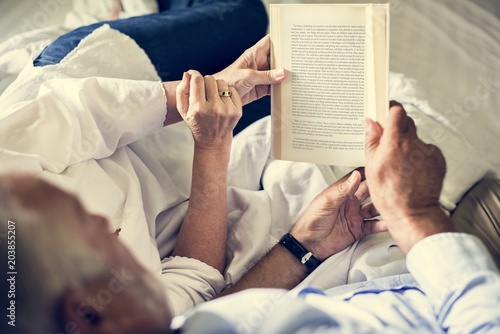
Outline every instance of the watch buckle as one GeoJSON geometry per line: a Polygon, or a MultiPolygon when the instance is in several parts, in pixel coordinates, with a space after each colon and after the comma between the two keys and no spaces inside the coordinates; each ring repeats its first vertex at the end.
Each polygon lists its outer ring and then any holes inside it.
{"type": "Polygon", "coordinates": [[[309,259],[313,256],[311,252],[309,252],[303,256],[301,260],[301,263],[304,264],[309,261],[309,259]]]}

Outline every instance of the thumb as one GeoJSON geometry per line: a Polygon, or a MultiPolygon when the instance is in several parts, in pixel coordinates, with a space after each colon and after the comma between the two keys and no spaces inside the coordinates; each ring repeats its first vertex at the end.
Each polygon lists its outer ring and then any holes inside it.
{"type": "Polygon", "coordinates": [[[382,127],[379,124],[368,118],[363,119],[363,125],[365,129],[365,153],[367,162],[371,157],[375,151],[379,144],[383,131],[382,127]]]}
{"type": "Polygon", "coordinates": [[[342,190],[343,190],[343,195],[347,197],[347,196],[351,196],[355,194],[359,187],[362,179],[360,172],[358,170],[354,170],[349,176],[343,183],[344,186],[342,190]]]}
{"type": "Polygon", "coordinates": [[[273,69],[275,70],[259,71],[253,71],[252,75],[251,76],[252,80],[252,84],[256,86],[259,85],[263,85],[276,84],[281,82],[285,79],[286,75],[286,73],[285,69],[273,69]]]}
{"type": "Polygon", "coordinates": [[[182,117],[184,118],[189,108],[190,84],[190,74],[186,72],[184,72],[181,82],[179,84],[176,89],[176,96],[177,108],[182,117]]]}
{"type": "Polygon", "coordinates": [[[342,202],[350,196],[352,196],[356,192],[360,185],[361,181],[361,173],[357,170],[355,170],[351,173],[346,175],[336,182],[327,188],[327,194],[334,203],[338,201],[342,202]]]}

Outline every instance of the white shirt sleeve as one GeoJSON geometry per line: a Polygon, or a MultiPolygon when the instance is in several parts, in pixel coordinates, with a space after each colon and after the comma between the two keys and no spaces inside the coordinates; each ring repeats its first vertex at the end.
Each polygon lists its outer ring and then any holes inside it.
{"type": "Polygon", "coordinates": [[[226,283],[220,272],[214,268],[198,260],[190,258],[177,256],[167,258],[162,261],[162,274],[160,279],[166,288],[166,298],[170,303],[172,311],[174,315],[179,315],[192,308],[196,305],[212,299],[222,291],[226,287],[226,283]]]}
{"type": "Polygon", "coordinates": [[[7,106],[2,104],[0,112],[0,154],[7,163],[9,155],[17,162],[22,159],[35,160],[42,170],[59,173],[68,166],[90,159],[97,159],[110,156],[115,150],[140,138],[153,130],[162,126],[166,115],[166,99],[161,82],[143,81],[92,77],[81,79],[52,79],[42,84],[35,98],[27,101],[19,101],[7,106]]]}
{"type": "Polygon", "coordinates": [[[451,333],[493,332],[497,333],[500,329],[500,277],[499,272],[483,243],[477,238],[471,235],[458,233],[442,233],[424,239],[415,245],[407,255],[407,266],[430,301],[440,327],[446,329],[451,333]]]}

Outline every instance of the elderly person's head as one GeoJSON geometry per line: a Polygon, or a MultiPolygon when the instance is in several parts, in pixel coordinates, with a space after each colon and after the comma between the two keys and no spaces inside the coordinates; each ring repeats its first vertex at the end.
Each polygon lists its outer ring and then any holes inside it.
{"type": "MultiPolygon", "coordinates": [[[[128,250],[111,231],[106,220],[102,217],[89,214],[75,197],[36,177],[23,175],[0,175],[0,223],[2,236],[7,236],[9,227],[15,234],[16,260],[15,293],[16,319],[16,328],[28,333],[156,333],[166,332],[171,318],[161,283],[139,264],[128,250]]],[[[7,249],[3,243],[2,249],[7,249]]],[[[3,238],[2,243],[8,240],[3,238]]]]}

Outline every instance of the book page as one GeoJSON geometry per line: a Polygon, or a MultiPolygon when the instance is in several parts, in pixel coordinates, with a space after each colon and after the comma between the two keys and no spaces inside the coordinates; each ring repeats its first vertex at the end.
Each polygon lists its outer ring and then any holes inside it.
{"type": "Polygon", "coordinates": [[[364,117],[377,118],[376,97],[374,74],[375,60],[373,54],[373,13],[361,5],[271,5],[272,68],[284,67],[289,72],[286,81],[272,90],[273,132],[273,156],[290,160],[349,166],[364,165],[364,133],[361,122],[364,117]]]}

